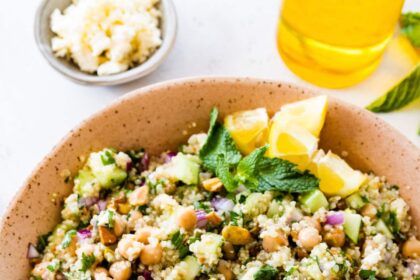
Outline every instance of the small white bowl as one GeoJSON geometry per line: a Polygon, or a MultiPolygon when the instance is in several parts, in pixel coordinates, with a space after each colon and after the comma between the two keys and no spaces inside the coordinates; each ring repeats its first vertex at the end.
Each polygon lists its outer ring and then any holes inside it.
{"type": "Polygon", "coordinates": [[[50,28],[50,16],[54,9],[59,8],[61,11],[71,4],[71,0],[44,0],[41,4],[36,13],[34,30],[35,34],[35,39],[38,47],[42,54],[51,66],[66,77],[74,81],[82,84],[97,85],[115,85],[129,82],[149,74],[155,70],[163,61],[168,55],[174,44],[176,35],[177,23],[177,19],[175,9],[172,0],[160,0],[160,8],[162,12],[160,25],[162,33],[162,45],[143,63],[120,73],[104,76],[99,76],[95,74],[90,74],[82,71],[74,63],[62,58],[56,57],[51,48],[51,40],[54,35],[50,28]]]}

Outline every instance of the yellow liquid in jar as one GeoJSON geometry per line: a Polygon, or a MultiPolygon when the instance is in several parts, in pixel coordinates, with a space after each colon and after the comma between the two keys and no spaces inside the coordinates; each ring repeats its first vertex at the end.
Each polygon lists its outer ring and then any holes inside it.
{"type": "Polygon", "coordinates": [[[283,59],[290,69],[305,80],[324,87],[337,88],[349,86],[361,81],[374,71],[378,65],[385,48],[391,38],[403,4],[403,0],[284,0],[281,17],[279,21],[277,41],[279,51],[283,59]]]}

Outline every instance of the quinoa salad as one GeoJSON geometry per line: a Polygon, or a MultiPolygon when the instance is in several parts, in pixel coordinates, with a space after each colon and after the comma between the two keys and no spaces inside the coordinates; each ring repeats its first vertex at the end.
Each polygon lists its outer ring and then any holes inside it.
{"type": "Polygon", "coordinates": [[[339,151],[341,156],[318,148],[318,142],[327,112],[327,96],[319,96],[284,105],[270,118],[265,108],[236,112],[221,119],[216,108],[211,111],[208,132],[191,135],[185,144],[180,146],[178,151],[166,151],[159,155],[151,155],[144,149],[124,151],[108,148],[86,155],[80,170],[66,179],[74,190],[64,200],[61,214],[62,220],[50,233],[39,236],[37,243],[29,243],[27,257],[33,266],[28,279],[35,280],[73,279],[84,280],[161,280],[223,279],[228,280],[315,279],[420,279],[420,241],[416,239],[416,230],[411,224],[408,204],[399,196],[399,187],[388,183],[385,178],[353,169],[345,161],[346,151],[339,151]]]}

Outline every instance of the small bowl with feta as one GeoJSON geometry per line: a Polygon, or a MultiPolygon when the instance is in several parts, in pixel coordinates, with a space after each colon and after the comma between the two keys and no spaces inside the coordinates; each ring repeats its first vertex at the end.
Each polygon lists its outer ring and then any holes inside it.
{"type": "Polygon", "coordinates": [[[132,81],[153,72],[164,60],[172,48],[175,41],[177,24],[175,9],[171,0],[83,0],[79,1],[63,0],[44,0],[37,11],[35,18],[35,38],[39,49],[49,64],[56,70],[68,78],[78,83],[103,86],[120,84],[132,81]]]}

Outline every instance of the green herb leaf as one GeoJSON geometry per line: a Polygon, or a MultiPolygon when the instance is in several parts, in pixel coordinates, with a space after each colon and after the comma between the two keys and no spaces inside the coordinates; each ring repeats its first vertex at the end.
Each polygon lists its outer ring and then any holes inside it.
{"type": "Polygon", "coordinates": [[[254,280],[275,280],[278,274],[278,270],[269,265],[263,265],[254,275],[254,280]]]}
{"type": "Polygon", "coordinates": [[[217,165],[215,171],[216,176],[220,179],[223,184],[223,185],[228,192],[232,192],[235,191],[238,186],[234,176],[230,171],[230,167],[228,162],[226,161],[225,161],[224,157],[221,153],[217,158],[217,165]]]}
{"type": "Polygon", "coordinates": [[[407,36],[407,37],[414,46],[420,48],[420,12],[410,12],[401,15],[401,21],[400,21],[402,33],[407,36]]]}
{"type": "Polygon", "coordinates": [[[209,202],[201,201],[198,201],[194,202],[194,208],[197,210],[202,210],[206,212],[207,213],[209,213],[213,211],[213,208],[212,208],[210,203],[209,202]]]}
{"type": "Polygon", "coordinates": [[[269,190],[274,190],[286,192],[297,193],[307,192],[314,189],[318,188],[319,184],[319,180],[313,175],[306,171],[302,172],[298,170],[295,164],[285,160],[277,158],[269,158],[264,156],[268,146],[266,146],[259,148],[240,161],[238,165],[236,178],[247,187],[253,191],[262,192],[269,190]]]}
{"type": "Polygon", "coordinates": [[[58,271],[61,267],[61,262],[58,260],[53,260],[47,267],[48,270],[52,272],[58,271]]]}
{"type": "Polygon", "coordinates": [[[73,229],[71,230],[69,230],[65,235],[61,243],[61,247],[64,249],[69,247],[73,237],[74,236],[77,234],[77,231],[73,229]]]}
{"type": "Polygon", "coordinates": [[[244,216],[242,212],[236,213],[238,212],[232,211],[229,212],[230,223],[231,225],[236,226],[242,226],[243,224],[244,216]]]}
{"type": "Polygon", "coordinates": [[[401,108],[415,100],[420,97],[420,65],[419,63],[411,73],[392,88],[384,95],[376,100],[374,102],[367,106],[367,109],[374,112],[388,112],[396,110],[401,108]]]}
{"type": "Polygon", "coordinates": [[[108,226],[111,230],[114,226],[114,221],[113,216],[114,218],[114,212],[109,210],[107,211],[108,213],[108,226]]]}
{"type": "Polygon", "coordinates": [[[208,131],[208,135],[205,143],[199,152],[199,156],[203,163],[204,167],[215,173],[217,168],[220,154],[222,155],[224,160],[229,167],[235,166],[239,162],[241,158],[241,154],[237,148],[235,142],[231,137],[229,133],[222,125],[217,122],[218,112],[217,108],[213,108],[210,115],[210,126],[208,131]]]}
{"type": "Polygon", "coordinates": [[[110,150],[106,150],[102,153],[101,153],[100,157],[103,165],[107,165],[114,164],[115,162],[115,160],[110,150]]]}
{"type": "Polygon", "coordinates": [[[359,276],[363,279],[374,280],[376,279],[375,274],[376,276],[376,272],[372,270],[365,270],[363,269],[359,271],[359,276]]]}
{"type": "Polygon", "coordinates": [[[176,233],[172,235],[171,240],[171,242],[177,250],[178,250],[180,259],[183,259],[189,253],[189,249],[187,245],[184,244],[185,238],[184,234],[183,234],[179,231],[176,232],[176,233]]]}
{"type": "Polygon", "coordinates": [[[51,237],[52,232],[46,233],[48,234],[38,236],[36,247],[37,251],[40,253],[42,253],[44,251],[48,244],[48,239],[50,235],[51,237]]]}
{"type": "Polygon", "coordinates": [[[82,260],[81,258],[82,266],[81,271],[85,272],[95,263],[96,259],[94,255],[87,255],[84,253],[82,253],[82,260]]]}

